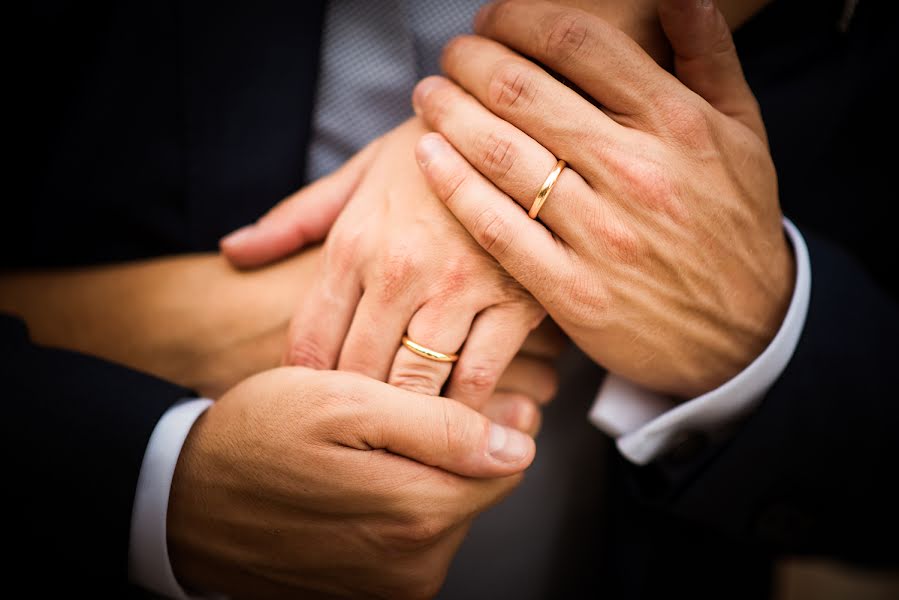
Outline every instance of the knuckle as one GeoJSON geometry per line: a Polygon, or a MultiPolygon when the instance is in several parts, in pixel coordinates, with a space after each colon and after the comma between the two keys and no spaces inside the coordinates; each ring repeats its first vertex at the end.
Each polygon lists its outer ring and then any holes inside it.
{"type": "Polygon", "coordinates": [[[452,300],[457,298],[471,288],[472,274],[471,270],[462,266],[449,267],[441,274],[439,283],[437,285],[436,295],[438,300],[452,300]]]}
{"type": "Polygon", "coordinates": [[[607,250],[614,259],[619,262],[625,264],[633,265],[638,263],[643,254],[643,246],[639,237],[628,228],[622,225],[618,224],[612,226],[608,226],[604,228],[602,235],[603,242],[607,250]]]}
{"type": "Polygon", "coordinates": [[[614,153],[615,143],[606,136],[591,131],[573,130],[569,134],[569,138],[581,140],[585,152],[598,164],[603,164],[609,155],[614,153]]]}
{"type": "MultiPolygon", "coordinates": [[[[684,208],[677,195],[675,181],[668,169],[655,160],[643,159],[632,159],[622,171],[624,182],[640,205],[652,212],[662,214],[677,222],[682,222],[686,217],[684,208]]],[[[632,249],[639,242],[629,229],[619,222],[606,227],[605,233],[612,242],[619,243],[622,249],[632,249]]]]}
{"type": "Polygon", "coordinates": [[[325,348],[314,337],[308,336],[302,336],[292,341],[288,353],[288,363],[297,366],[303,366],[318,370],[326,370],[331,368],[331,362],[325,348]]]}
{"type": "Polygon", "coordinates": [[[476,240],[487,252],[497,257],[501,256],[507,252],[513,241],[513,236],[510,225],[506,222],[502,215],[492,208],[484,208],[477,217],[473,226],[473,232],[476,240]]]}
{"type": "Polygon", "coordinates": [[[436,371],[432,365],[411,361],[405,361],[391,373],[389,383],[400,388],[427,395],[438,395],[446,375],[436,371]]]}
{"type": "Polygon", "coordinates": [[[435,192],[449,207],[458,202],[461,195],[465,193],[468,180],[468,174],[463,168],[455,169],[443,170],[440,177],[435,183],[435,192]]]}
{"type": "Polygon", "coordinates": [[[704,109],[699,101],[687,100],[683,98],[674,98],[669,96],[661,101],[660,109],[657,114],[663,119],[662,128],[673,139],[679,144],[691,148],[699,148],[710,144],[712,140],[712,125],[710,113],[704,109]]]}
{"type": "Polygon", "coordinates": [[[492,132],[480,139],[480,163],[484,170],[484,174],[489,178],[502,180],[506,178],[517,161],[517,153],[511,140],[496,132],[492,132]]]}
{"type": "Polygon", "coordinates": [[[520,110],[527,109],[533,101],[535,88],[533,81],[526,67],[515,60],[503,60],[495,69],[491,75],[488,85],[488,99],[494,107],[507,110],[511,109],[520,110]]]}
{"type": "Polygon", "coordinates": [[[460,391],[464,396],[469,397],[473,396],[480,397],[488,395],[492,392],[500,376],[500,368],[496,361],[467,365],[461,365],[458,373],[456,376],[456,383],[460,391]]]}
{"type": "Polygon", "coordinates": [[[361,228],[343,226],[336,229],[327,239],[325,246],[325,254],[329,270],[333,269],[341,273],[346,273],[352,271],[356,263],[356,259],[363,240],[364,232],[361,228]]]}
{"type": "Polygon", "coordinates": [[[590,32],[589,21],[587,15],[571,11],[562,11],[556,17],[548,22],[545,37],[544,48],[546,56],[554,59],[559,62],[567,62],[585,51],[589,42],[590,32]]]}
{"type": "Polygon", "coordinates": [[[573,323],[585,327],[592,328],[603,322],[605,313],[607,312],[608,302],[605,296],[605,291],[596,283],[589,279],[576,278],[565,288],[564,293],[573,323]]]}
{"type": "Polygon", "coordinates": [[[377,272],[377,279],[375,283],[378,299],[383,302],[388,303],[393,301],[403,295],[417,279],[420,271],[419,266],[414,254],[407,247],[401,246],[391,249],[381,262],[377,272]]]}

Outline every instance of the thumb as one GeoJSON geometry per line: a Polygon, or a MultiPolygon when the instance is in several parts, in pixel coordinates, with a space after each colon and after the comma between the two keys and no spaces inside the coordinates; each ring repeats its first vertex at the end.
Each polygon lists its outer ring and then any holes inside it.
{"type": "Polygon", "coordinates": [[[531,437],[519,431],[494,423],[481,414],[461,403],[450,399],[419,394],[374,381],[370,384],[376,387],[367,396],[370,413],[364,421],[363,440],[369,447],[383,449],[427,465],[438,467],[462,476],[483,478],[502,477],[519,473],[529,466],[535,456],[535,443],[531,437]]]}
{"type": "Polygon", "coordinates": [[[659,11],[661,24],[671,44],[674,55],[675,74],[681,82],[722,113],[740,121],[766,140],[765,132],[757,102],[745,79],[729,27],[724,17],[713,0],[660,0],[659,11]]]}
{"type": "Polygon", "coordinates": [[[373,142],[335,172],[314,182],[281,201],[255,223],[241,228],[224,237],[220,242],[220,249],[233,266],[240,268],[251,268],[261,266],[284,257],[311,243],[322,241],[354,191],[375,155],[377,142],[373,142]]]}

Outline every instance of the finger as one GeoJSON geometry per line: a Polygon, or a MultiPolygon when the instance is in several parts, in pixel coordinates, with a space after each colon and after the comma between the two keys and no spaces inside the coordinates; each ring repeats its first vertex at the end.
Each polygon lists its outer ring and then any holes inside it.
{"type": "Polygon", "coordinates": [[[362,293],[360,281],[351,271],[335,268],[331,265],[323,264],[319,270],[320,275],[291,322],[288,333],[288,345],[285,355],[285,364],[308,367],[323,370],[335,369],[340,351],[362,293]]]}
{"type": "MultiPolygon", "coordinates": [[[[551,151],[554,155],[567,161],[579,172],[587,175],[598,165],[595,159],[586,160],[585,146],[595,150],[597,146],[617,146],[623,143],[629,130],[614,121],[600,109],[534,64],[493,40],[475,36],[462,36],[455,39],[445,47],[442,63],[447,75],[475,97],[489,111],[515,126],[551,151]]],[[[429,78],[418,84],[426,86],[433,79],[429,78]]]]}
{"type": "Polygon", "coordinates": [[[558,387],[558,374],[552,364],[546,360],[519,354],[511,362],[501,377],[497,386],[498,392],[512,392],[525,395],[538,404],[543,405],[548,403],[556,394],[558,387]]]}
{"type": "Polygon", "coordinates": [[[445,395],[479,410],[493,393],[500,378],[528,335],[543,318],[543,310],[536,305],[525,304],[516,302],[488,307],[475,318],[458,361],[453,369],[445,395]]]}
{"type": "Polygon", "coordinates": [[[556,359],[568,345],[569,340],[556,323],[550,318],[545,318],[543,321],[525,341],[521,349],[521,353],[534,357],[552,360],[556,359]]]}
{"type": "MultiPolygon", "coordinates": [[[[416,88],[413,96],[422,116],[429,125],[444,136],[469,163],[525,209],[529,210],[548,175],[556,166],[557,158],[543,146],[517,128],[490,112],[479,102],[455,84],[441,77],[431,77],[422,81],[416,88]]],[[[564,240],[573,240],[585,236],[584,224],[590,221],[585,215],[597,208],[584,203],[596,203],[596,195],[575,169],[565,168],[552,187],[551,198],[540,211],[539,217],[553,232],[564,240]]]]}
{"type": "Polygon", "coordinates": [[[524,393],[514,393],[498,391],[487,401],[481,411],[487,418],[501,425],[519,430],[533,437],[539,431],[541,416],[537,403],[524,393]]]}
{"type": "Polygon", "coordinates": [[[335,172],[316,181],[283,200],[255,223],[241,228],[222,238],[220,248],[225,257],[237,268],[251,268],[261,266],[286,256],[308,244],[322,240],[352,194],[375,155],[377,146],[376,142],[366,147],[335,172]]]}
{"type": "Polygon", "coordinates": [[[628,36],[604,20],[577,9],[563,7],[547,2],[525,2],[513,0],[488,4],[478,14],[475,20],[475,31],[479,34],[493,39],[545,65],[568,79],[605,107],[618,114],[638,116],[643,114],[659,100],[670,94],[676,80],[660,67],[628,36]]]}
{"type": "Polygon", "coordinates": [[[359,447],[383,449],[427,465],[433,466],[467,477],[499,477],[520,472],[532,462],[535,451],[534,442],[530,437],[516,430],[494,423],[478,412],[454,400],[424,395],[364,379],[356,391],[360,394],[360,427],[356,434],[361,436],[359,447]]]}
{"type": "Polygon", "coordinates": [[[557,242],[546,228],[534,221],[510,198],[495,187],[479,173],[438,133],[430,133],[423,136],[416,148],[417,159],[431,189],[445,204],[476,241],[502,265],[508,273],[526,288],[539,300],[550,292],[555,281],[567,271],[567,251],[562,242],[557,242]]]}
{"type": "Polygon", "coordinates": [[[380,381],[386,381],[398,347],[416,308],[412,301],[410,289],[396,295],[382,285],[366,289],[359,304],[340,354],[338,365],[339,370],[357,372],[380,381]]]}
{"type": "MultiPolygon", "coordinates": [[[[450,303],[434,300],[423,305],[412,317],[408,324],[407,334],[410,340],[431,350],[448,355],[457,353],[468,336],[470,327],[478,309],[472,308],[461,302],[450,303]]],[[[439,395],[454,365],[448,362],[440,362],[418,355],[401,343],[395,353],[387,382],[401,388],[424,394],[439,395]]]]}
{"type": "Polygon", "coordinates": [[[662,26],[671,44],[675,57],[675,71],[679,80],[722,113],[739,120],[765,139],[765,132],[757,102],[745,79],[729,27],[722,14],[714,2],[698,2],[694,0],[663,0],[658,7],[662,26]]]}

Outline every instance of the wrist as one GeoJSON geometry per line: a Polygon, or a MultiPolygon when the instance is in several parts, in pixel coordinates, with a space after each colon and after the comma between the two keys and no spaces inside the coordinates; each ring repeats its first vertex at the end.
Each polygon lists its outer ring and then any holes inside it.
{"type": "Polygon", "coordinates": [[[206,396],[216,398],[238,382],[255,373],[278,366],[281,362],[290,320],[297,306],[301,304],[306,290],[318,266],[319,248],[314,248],[268,267],[251,271],[235,271],[219,258],[214,278],[208,279],[202,291],[204,302],[198,307],[195,299],[186,318],[190,321],[172,354],[187,357],[179,367],[176,380],[206,396]]]}
{"type": "Polygon", "coordinates": [[[789,309],[795,297],[798,274],[797,256],[794,250],[794,244],[803,242],[790,241],[787,222],[780,218],[774,240],[763,254],[770,258],[767,262],[755,265],[752,271],[756,276],[750,277],[744,285],[736,287],[736,296],[745,300],[731,311],[730,326],[722,331],[716,346],[720,348],[731,348],[731,353],[721,352],[716,357],[698,356],[693,373],[703,373],[703,377],[693,381],[693,387],[675,396],[680,399],[695,398],[718,388],[741,373],[767,350],[783,326],[789,309]]]}

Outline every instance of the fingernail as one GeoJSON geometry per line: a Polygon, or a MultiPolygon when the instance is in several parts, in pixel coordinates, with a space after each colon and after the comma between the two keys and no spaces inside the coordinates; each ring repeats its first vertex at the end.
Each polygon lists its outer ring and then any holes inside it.
{"type": "Polygon", "coordinates": [[[424,135],[419,141],[416,147],[416,158],[421,166],[426,166],[443,152],[444,148],[444,144],[439,135],[432,133],[424,135]]]}
{"type": "Polygon", "coordinates": [[[242,227],[225,236],[221,241],[221,245],[239,245],[254,234],[255,224],[250,224],[242,227]]]}
{"type": "Polygon", "coordinates": [[[489,435],[489,439],[488,450],[491,456],[502,462],[511,463],[519,462],[526,457],[530,450],[532,442],[528,436],[516,430],[504,427],[495,423],[491,423],[489,435]]]}
{"type": "Polygon", "coordinates": [[[419,82],[415,87],[413,91],[412,98],[413,109],[417,115],[421,115],[422,110],[421,108],[426,100],[427,97],[437,84],[436,77],[427,77],[419,82]]]}

